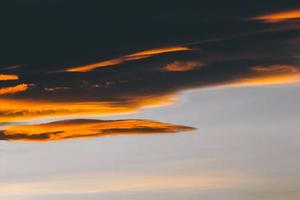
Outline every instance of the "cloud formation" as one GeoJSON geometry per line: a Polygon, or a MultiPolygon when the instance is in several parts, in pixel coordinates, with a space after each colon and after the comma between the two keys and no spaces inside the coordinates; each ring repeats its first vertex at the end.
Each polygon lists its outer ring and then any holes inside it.
{"type": "Polygon", "coordinates": [[[165,1],[145,6],[136,4],[130,6],[128,2],[120,3],[117,9],[114,3],[95,1],[83,5],[80,1],[62,1],[44,4],[33,1],[29,4],[17,2],[0,6],[1,19],[5,19],[2,23],[1,42],[2,50],[0,65],[0,75],[19,75],[18,79],[14,76],[1,76],[12,81],[0,81],[0,123],[5,124],[49,118],[97,117],[107,115],[125,114],[138,111],[144,108],[167,105],[173,102],[178,92],[196,88],[258,86],[265,85],[295,83],[299,83],[299,38],[300,30],[297,26],[299,2],[289,0],[278,2],[251,0],[251,7],[244,6],[245,2],[229,1],[218,2],[217,12],[210,12],[216,9],[215,2],[205,2],[199,1],[195,3],[180,2],[172,3],[165,1]],[[283,23],[261,23],[270,21],[283,23]],[[12,17],[11,13],[19,13],[12,17]],[[19,37],[21,29],[23,37],[19,37]],[[65,11],[66,7],[73,8],[65,11]],[[100,10],[105,4],[105,9],[100,10]]]}
{"type": "Polygon", "coordinates": [[[287,84],[300,83],[300,70],[299,68],[294,66],[280,65],[273,65],[271,66],[256,66],[251,68],[251,74],[247,77],[235,80],[231,83],[227,84],[224,85],[227,86],[235,86],[239,87],[244,86],[253,86],[270,85],[287,84]]]}
{"type": "Polygon", "coordinates": [[[195,70],[201,68],[204,64],[199,62],[193,61],[176,61],[169,64],[168,64],[161,69],[162,71],[177,72],[190,71],[195,70]]]}
{"type": "Polygon", "coordinates": [[[18,80],[19,79],[18,75],[8,74],[0,74],[0,81],[5,81],[18,80]]]}
{"type": "Polygon", "coordinates": [[[263,21],[267,23],[273,23],[285,21],[290,20],[300,19],[300,9],[296,9],[294,10],[282,11],[274,13],[272,13],[256,17],[254,19],[263,21]]]}
{"type": "Polygon", "coordinates": [[[173,47],[167,47],[155,49],[147,50],[127,55],[117,58],[92,64],[76,67],[67,69],[66,71],[69,72],[87,72],[92,71],[98,68],[106,67],[121,64],[128,61],[138,60],[147,58],[160,54],[181,51],[186,51],[191,50],[190,48],[182,46],[175,46],[173,47]]]}
{"type": "Polygon", "coordinates": [[[165,96],[156,96],[141,98],[134,100],[122,102],[98,102],[94,101],[86,102],[53,102],[49,101],[27,100],[0,99],[0,123],[15,122],[42,118],[57,117],[87,116],[98,116],[118,114],[125,114],[135,112],[143,108],[149,108],[153,107],[166,105],[175,101],[174,96],[170,95],[165,96]]]}
{"type": "Polygon", "coordinates": [[[148,120],[108,120],[104,121],[100,120],[88,120],[80,119],[76,120],[59,121],[45,124],[31,125],[27,125],[11,126],[0,132],[0,139],[2,140],[30,142],[44,142],[68,139],[75,138],[85,138],[92,137],[111,136],[123,135],[144,134],[169,133],[174,133],[178,132],[195,130],[191,127],[177,125],[166,123],[159,122],[148,120]]]}
{"type": "Polygon", "coordinates": [[[15,86],[9,87],[0,88],[0,95],[16,94],[17,93],[25,91],[29,88],[28,84],[20,84],[15,86]]]}

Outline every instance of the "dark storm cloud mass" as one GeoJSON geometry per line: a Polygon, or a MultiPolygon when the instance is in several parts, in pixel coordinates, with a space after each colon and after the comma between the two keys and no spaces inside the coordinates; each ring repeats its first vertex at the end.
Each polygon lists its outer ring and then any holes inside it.
{"type": "Polygon", "coordinates": [[[238,86],[291,83],[299,82],[299,49],[300,17],[298,13],[300,6],[299,0],[273,1],[269,0],[227,1],[123,1],[47,1],[29,0],[1,1],[0,11],[1,29],[1,49],[0,74],[14,74],[18,79],[0,82],[0,113],[9,113],[0,117],[2,122],[26,118],[33,118],[71,114],[99,114],[125,112],[130,112],[139,108],[160,104],[168,98],[162,98],[186,89],[213,86],[238,86]],[[253,70],[258,68],[266,70],[253,70]],[[12,101],[16,106],[12,107],[12,101]]]}

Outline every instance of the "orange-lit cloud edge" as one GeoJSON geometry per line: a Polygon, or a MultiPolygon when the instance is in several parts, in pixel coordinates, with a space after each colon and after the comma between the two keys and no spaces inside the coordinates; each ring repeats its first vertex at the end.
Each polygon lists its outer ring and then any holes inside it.
{"type": "Polygon", "coordinates": [[[18,75],[10,74],[0,74],[0,81],[8,81],[15,80],[19,80],[19,79],[18,75]]]}
{"type": "Polygon", "coordinates": [[[29,87],[28,84],[20,84],[15,86],[9,87],[0,88],[0,95],[4,95],[13,94],[21,92],[28,90],[29,87]]]}
{"type": "MultiPolygon", "coordinates": [[[[0,123],[5,124],[9,123],[9,124],[5,131],[11,130],[18,128],[12,124],[19,122],[30,121],[36,119],[51,118],[56,119],[58,116],[66,119],[71,118],[86,118],[86,116],[98,116],[126,114],[136,112],[141,109],[159,106],[163,106],[176,102],[176,97],[175,92],[165,95],[149,96],[137,97],[130,101],[126,101],[121,103],[107,102],[59,102],[41,101],[30,99],[18,99],[0,98],[0,123]]],[[[209,87],[246,87],[285,84],[300,83],[300,70],[297,66],[285,65],[272,65],[270,66],[255,66],[250,69],[247,75],[242,76],[218,85],[213,85],[209,87]]],[[[52,128],[46,133],[53,133],[54,135],[59,132],[52,128]]],[[[35,125],[31,127],[38,129],[40,127],[44,127],[44,125],[35,125]]],[[[78,131],[74,128],[74,132],[78,135],[78,131]]],[[[21,126],[25,131],[26,126],[21,126]]],[[[92,138],[95,134],[89,134],[92,138]]],[[[115,132],[112,134],[116,135],[119,133],[115,132]]],[[[85,136],[77,136],[80,137],[87,137],[85,136]]],[[[81,126],[85,127],[82,123],[81,126]]],[[[135,129],[131,134],[136,131],[135,129]]],[[[162,130],[163,133],[166,130],[162,130]]]]}
{"type": "Polygon", "coordinates": [[[141,109],[162,106],[170,104],[176,101],[175,95],[163,95],[161,96],[155,96],[137,97],[133,100],[120,103],[108,102],[60,102],[42,101],[31,99],[18,99],[0,98],[0,123],[11,123],[30,120],[37,119],[47,118],[68,117],[75,117],[98,116],[103,116],[121,114],[127,114],[131,113],[136,112],[141,109]]]}
{"type": "MultiPolygon", "coordinates": [[[[0,98],[0,123],[11,123],[36,119],[62,117],[66,118],[70,117],[103,116],[107,115],[126,114],[136,112],[142,109],[151,107],[162,106],[174,103],[176,100],[176,92],[180,91],[176,91],[172,93],[164,95],[159,94],[151,96],[136,96],[133,100],[118,103],[112,102],[59,102],[55,102],[30,99],[20,99],[0,98]]],[[[296,83],[300,82],[300,71],[298,67],[286,65],[273,65],[269,66],[253,66],[248,74],[220,84],[208,86],[211,87],[234,87],[257,86],[267,85],[286,84],[296,83]]],[[[189,89],[187,88],[183,88],[180,90],[189,89]]],[[[11,90],[15,91],[11,89],[5,91],[7,92],[11,90]]],[[[26,88],[28,87],[22,86],[22,87],[26,88]]]]}
{"type": "Polygon", "coordinates": [[[300,8],[292,10],[284,11],[273,13],[263,15],[252,18],[252,19],[257,20],[259,20],[268,23],[273,23],[285,21],[289,20],[300,19],[300,8]]]}
{"type": "Polygon", "coordinates": [[[183,46],[175,46],[173,47],[167,47],[154,49],[142,51],[127,55],[123,56],[113,59],[100,62],[92,64],[85,65],[71,68],[64,70],[67,72],[87,72],[92,71],[98,68],[107,67],[115,65],[121,64],[128,61],[138,60],[147,58],[160,54],[168,53],[172,52],[185,51],[191,50],[190,48],[183,46]]]}
{"type": "Polygon", "coordinates": [[[300,70],[298,67],[289,65],[273,65],[269,66],[255,66],[251,68],[251,70],[250,74],[246,77],[244,77],[238,78],[221,86],[228,87],[247,87],[256,86],[275,85],[288,84],[299,83],[300,81],[300,70]]]}
{"type": "Polygon", "coordinates": [[[80,120],[70,120],[53,122],[44,124],[32,125],[27,125],[11,126],[4,130],[0,132],[0,140],[18,141],[27,142],[44,142],[53,141],[76,138],[102,137],[105,136],[131,135],[148,134],[169,133],[173,133],[185,131],[190,131],[194,130],[194,128],[186,126],[177,125],[149,120],[104,120],[89,120],[84,119],[80,120]]]}

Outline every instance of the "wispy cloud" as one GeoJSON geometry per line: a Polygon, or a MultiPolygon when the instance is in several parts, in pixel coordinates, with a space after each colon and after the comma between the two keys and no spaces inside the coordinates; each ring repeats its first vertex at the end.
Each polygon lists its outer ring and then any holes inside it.
{"type": "Polygon", "coordinates": [[[121,102],[90,102],[57,102],[32,100],[25,100],[17,99],[19,100],[7,99],[0,99],[0,122],[13,122],[26,120],[30,120],[39,118],[58,117],[85,116],[89,116],[93,115],[100,116],[116,114],[123,114],[130,113],[140,110],[138,109],[160,106],[166,105],[175,101],[175,97],[172,95],[167,95],[165,96],[161,96],[141,97],[134,100],[121,102]]]}
{"type": "Polygon", "coordinates": [[[44,91],[51,92],[63,90],[68,90],[71,88],[69,87],[47,87],[43,89],[46,90],[44,91]]]}
{"type": "Polygon", "coordinates": [[[80,66],[72,68],[67,69],[64,71],[71,72],[87,72],[92,71],[98,68],[106,67],[121,64],[128,61],[138,60],[154,56],[160,54],[168,53],[171,52],[186,51],[191,50],[190,48],[182,46],[176,46],[174,47],[169,47],[154,49],[142,51],[135,53],[123,56],[113,59],[100,62],[92,64],[80,66]]]}
{"type": "Polygon", "coordinates": [[[9,87],[0,88],[0,95],[14,94],[17,93],[25,91],[30,87],[26,84],[20,84],[15,86],[9,87]]]}
{"type": "Polygon", "coordinates": [[[194,70],[201,68],[204,64],[200,62],[194,61],[175,61],[161,68],[162,71],[175,72],[191,71],[194,70]]]}
{"type": "Polygon", "coordinates": [[[280,11],[282,12],[271,13],[259,16],[258,16],[252,19],[259,20],[260,20],[267,23],[273,23],[285,21],[289,20],[300,19],[300,9],[294,9],[296,10],[280,11]]]}
{"type": "Polygon", "coordinates": [[[195,129],[190,127],[159,122],[148,120],[108,120],[104,121],[100,120],[88,120],[80,119],[78,120],[71,120],[54,122],[45,124],[31,125],[27,125],[11,126],[4,130],[0,132],[0,139],[4,140],[15,141],[47,142],[52,141],[75,138],[86,138],[91,137],[110,136],[123,135],[144,134],[167,133],[174,133],[184,131],[190,131],[195,129]]]}
{"type": "Polygon", "coordinates": [[[18,75],[10,74],[0,74],[0,81],[4,81],[17,80],[19,79],[18,75]]]}
{"type": "Polygon", "coordinates": [[[226,172],[228,173],[218,172],[212,172],[176,175],[156,174],[158,175],[140,173],[135,173],[95,173],[77,174],[65,175],[57,177],[49,177],[25,181],[0,183],[0,197],[8,198],[11,197],[24,197],[31,196],[29,197],[63,194],[73,194],[77,195],[82,194],[105,193],[114,192],[120,192],[124,193],[129,192],[156,191],[162,190],[165,191],[169,190],[174,192],[174,190],[186,191],[187,190],[192,191],[221,189],[226,189],[234,187],[245,187],[258,184],[262,184],[268,182],[266,179],[248,175],[242,175],[238,173],[226,172]],[[247,180],[246,184],[240,180],[247,180]]]}

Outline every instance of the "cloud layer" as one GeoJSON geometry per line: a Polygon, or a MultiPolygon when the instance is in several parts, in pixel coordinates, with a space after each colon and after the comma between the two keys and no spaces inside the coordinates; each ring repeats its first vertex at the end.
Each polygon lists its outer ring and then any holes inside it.
{"type": "Polygon", "coordinates": [[[292,20],[300,19],[300,9],[295,9],[297,10],[293,10],[283,11],[279,12],[271,13],[264,15],[256,17],[255,19],[265,21],[263,22],[272,23],[281,22],[285,21],[292,20]]]}
{"type": "Polygon", "coordinates": [[[186,47],[178,46],[174,46],[176,47],[168,47],[156,49],[152,49],[139,52],[127,55],[117,58],[92,64],[76,67],[67,69],[66,71],[69,72],[87,72],[92,71],[98,68],[107,67],[121,64],[128,61],[138,60],[148,58],[156,55],[173,52],[182,51],[186,51],[191,50],[190,48],[186,47]]]}
{"type": "Polygon", "coordinates": [[[187,126],[183,126],[165,123],[147,120],[108,120],[104,121],[98,120],[83,120],[70,120],[54,122],[45,124],[31,125],[26,125],[12,126],[0,132],[0,139],[2,140],[30,142],[44,142],[68,139],[77,138],[99,137],[106,136],[129,135],[149,134],[164,133],[173,133],[185,131],[190,131],[195,129],[187,126]]]}
{"type": "Polygon", "coordinates": [[[282,2],[250,0],[251,6],[245,6],[246,2],[232,0],[221,2],[168,2],[152,3],[148,5],[137,3],[119,2],[117,7],[114,3],[71,1],[39,3],[35,1],[21,2],[1,2],[0,8],[2,29],[0,40],[2,47],[0,66],[0,124],[22,123],[29,120],[60,117],[67,118],[124,114],[138,111],[144,108],[166,105],[173,102],[178,92],[196,88],[255,86],[298,83],[300,71],[299,60],[300,27],[298,22],[300,6],[298,2],[286,0],[282,2]],[[18,13],[12,17],[11,13],[18,13]]]}

